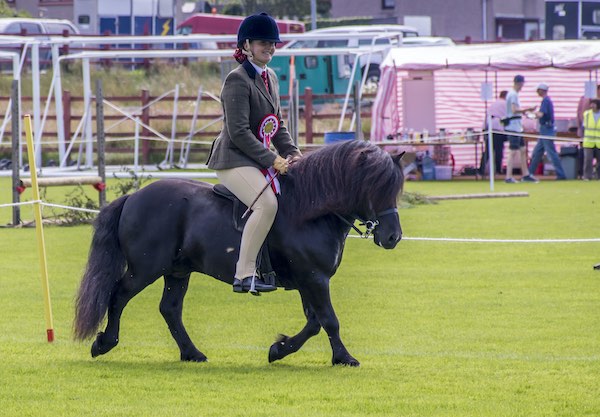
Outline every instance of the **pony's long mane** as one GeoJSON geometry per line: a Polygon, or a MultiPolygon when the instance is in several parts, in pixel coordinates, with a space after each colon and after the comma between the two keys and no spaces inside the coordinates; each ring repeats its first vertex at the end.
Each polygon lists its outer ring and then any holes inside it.
{"type": "Polygon", "coordinates": [[[373,215],[375,211],[396,206],[396,200],[402,188],[404,177],[399,164],[386,152],[376,146],[360,140],[354,140],[326,146],[305,156],[290,167],[288,175],[282,177],[283,189],[280,208],[286,211],[290,217],[300,221],[310,220],[333,212],[343,215],[358,214],[364,216],[373,215]]]}

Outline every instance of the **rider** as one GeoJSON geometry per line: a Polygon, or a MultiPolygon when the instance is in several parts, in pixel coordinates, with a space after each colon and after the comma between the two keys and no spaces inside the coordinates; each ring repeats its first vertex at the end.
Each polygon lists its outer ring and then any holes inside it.
{"type": "Polygon", "coordinates": [[[267,67],[275,51],[275,44],[280,41],[278,28],[274,19],[265,13],[245,17],[238,30],[237,48],[233,56],[241,65],[230,72],[225,80],[221,93],[221,99],[224,116],[224,127],[214,143],[209,156],[208,167],[215,170],[219,181],[238,197],[249,208],[255,199],[260,196],[251,208],[253,212],[249,217],[243,231],[233,284],[233,292],[251,292],[256,295],[260,292],[274,291],[276,287],[266,283],[256,274],[256,261],[258,253],[274,221],[278,207],[276,195],[280,190],[276,174],[286,174],[290,162],[301,157],[301,152],[294,144],[288,131],[282,122],[278,80],[273,70],[267,67]],[[272,185],[260,194],[270,180],[272,185]],[[277,152],[270,149],[271,140],[277,152]]]}

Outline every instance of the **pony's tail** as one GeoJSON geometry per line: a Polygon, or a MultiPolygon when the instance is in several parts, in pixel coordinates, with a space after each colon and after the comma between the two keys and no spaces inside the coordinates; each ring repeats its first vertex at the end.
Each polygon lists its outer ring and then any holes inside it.
{"type": "Polygon", "coordinates": [[[74,325],[74,337],[80,341],[94,336],[106,314],[113,291],[117,283],[121,278],[126,265],[126,260],[119,244],[118,237],[118,224],[124,204],[128,196],[124,195],[101,210],[94,223],[94,231],[87,264],[81,282],[76,301],[74,325]]]}

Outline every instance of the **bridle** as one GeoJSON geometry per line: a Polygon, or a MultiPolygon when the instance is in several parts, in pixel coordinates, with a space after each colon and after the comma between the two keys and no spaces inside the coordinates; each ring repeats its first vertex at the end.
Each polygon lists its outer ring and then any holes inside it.
{"type": "Polygon", "coordinates": [[[363,238],[369,238],[379,224],[379,219],[387,215],[393,214],[398,212],[397,208],[393,207],[380,212],[376,213],[374,220],[366,220],[362,219],[359,215],[351,214],[351,222],[345,217],[337,213],[333,213],[347,225],[353,229],[363,238]],[[365,232],[363,232],[354,225],[355,219],[360,221],[360,226],[365,226],[366,228],[365,232]]]}

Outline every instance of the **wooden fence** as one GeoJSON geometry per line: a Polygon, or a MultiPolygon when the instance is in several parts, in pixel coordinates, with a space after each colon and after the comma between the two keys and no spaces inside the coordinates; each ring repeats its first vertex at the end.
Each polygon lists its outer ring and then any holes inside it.
{"type": "MultiPolygon", "coordinates": [[[[340,102],[344,99],[344,95],[314,95],[311,88],[306,88],[303,94],[299,97],[303,105],[303,110],[300,114],[298,138],[300,145],[311,144],[321,142],[325,132],[316,130],[314,126],[316,120],[329,120],[336,125],[340,118],[341,106],[339,112],[333,111],[336,107],[321,104],[340,102]]],[[[159,96],[152,96],[148,90],[141,90],[139,95],[105,97],[105,99],[120,106],[134,107],[140,111],[132,111],[132,115],[139,117],[142,123],[151,127],[167,137],[171,137],[171,131],[170,122],[173,114],[165,110],[169,97],[161,101],[162,111],[157,111],[150,103],[156,100],[159,96]]],[[[83,111],[83,96],[73,96],[69,91],[64,91],[62,99],[64,111],[64,136],[69,140],[73,137],[74,129],[81,120],[83,111]]],[[[186,113],[180,110],[187,108],[180,103],[196,102],[197,96],[179,96],[177,120],[190,123],[194,115],[190,112],[186,113]]],[[[45,127],[42,137],[47,138],[56,138],[56,114],[47,114],[45,127]]],[[[210,130],[205,130],[195,134],[193,140],[213,140],[218,134],[222,124],[218,123],[210,130]]],[[[214,100],[207,96],[203,96],[203,100],[212,100],[213,104],[211,112],[202,112],[197,115],[197,120],[214,120],[221,116],[221,112],[215,110],[214,100]]],[[[152,150],[151,141],[142,139],[142,163],[149,163],[152,150]]],[[[9,128],[4,134],[4,138],[0,147],[0,152],[10,152],[10,142],[11,132],[9,128]]],[[[130,131],[111,132],[106,135],[114,138],[134,136],[133,126],[130,131]]],[[[106,122],[123,119],[123,114],[103,114],[106,122]]],[[[11,96],[0,96],[0,109],[5,109],[11,96]]],[[[176,138],[181,139],[189,136],[189,127],[187,131],[177,130],[175,134],[176,138]]],[[[113,147],[110,152],[131,152],[133,148],[127,147],[113,147]]],[[[22,97],[23,107],[29,109],[32,97],[22,97]]],[[[151,132],[143,127],[140,133],[141,137],[153,136],[151,132]]],[[[353,109],[347,109],[345,117],[346,126],[353,113],[353,109]]],[[[362,120],[370,120],[371,114],[365,111],[360,113],[362,120]]],[[[366,100],[374,100],[374,94],[362,96],[366,100]]],[[[45,151],[56,150],[56,146],[44,146],[45,151]]],[[[44,104],[48,98],[42,96],[41,100],[44,104]]],[[[284,120],[288,116],[284,108],[284,120]]],[[[282,100],[287,100],[288,96],[282,96],[282,100]]],[[[95,121],[95,113],[91,116],[95,121]]]]}

